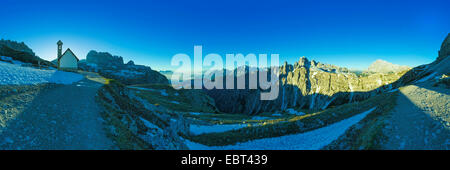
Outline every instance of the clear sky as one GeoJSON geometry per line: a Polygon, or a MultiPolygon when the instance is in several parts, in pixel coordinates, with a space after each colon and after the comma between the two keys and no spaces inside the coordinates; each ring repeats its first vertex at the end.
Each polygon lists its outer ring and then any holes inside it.
{"type": "Polygon", "coordinates": [[[218,53],[224,57],[226,53],[276,53],[280,54],[280,62],[285,61],[292,63],[302,56],[322,62],[351,68],[362,69],[367,68],[375,59],[383,59],[393,63],[414,66],[431,62],[436,58],[442,41],[450,31],[450,0],[404,1],[383,0],[333,1],[310,0],[306,1],[249,1],[239,0],[213,1],[209,0],[201,1],[141,1],[131,0],[123,1],[115,0],[103,1],[85,0],[63,1],[46,1],[2,0],[0,14],[0,38],[26,42],[40,57],[49,60],[56,58],[56,43],[60,38],[64,43],[63,48],[71,48],[79,58],[85,58],[89,50],[105,51],[123,57],[125,61],[132,59],[135,63],[147,65],[157,70],[174,69],[170,65],[171,57],[178,53],[187,53],[192,55],[194,45],[203,45],[203,54],[218,53]]]}

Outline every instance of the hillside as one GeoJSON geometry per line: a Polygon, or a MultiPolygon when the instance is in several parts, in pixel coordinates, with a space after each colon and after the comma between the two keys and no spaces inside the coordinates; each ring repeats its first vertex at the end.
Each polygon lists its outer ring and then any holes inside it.
{"type": "Polygon", "coordinates": [[[56,66],[52,63],[48,61],[42,59],[35,55],[33,51],[24,43],[19,43],[15,41],[5,40],[1,39],[3,40],[0,40],[0,56],[5,56],[10,57],[14,60],[23,62],[24,63],[28,63],[37,66],[40,64],[40,66],[49,67],[54,67],[56,66]]]}

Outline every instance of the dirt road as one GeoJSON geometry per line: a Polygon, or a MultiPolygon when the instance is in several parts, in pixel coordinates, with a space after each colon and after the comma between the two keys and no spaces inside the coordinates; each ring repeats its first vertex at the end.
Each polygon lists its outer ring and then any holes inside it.
{"type": "Polygon", "coordinates": [[[420,83],[422,84],[410,85],[400,88],[400,94],[397,100],[397,105],[394,109],[386,127],[385,132],[389,139],[384,146],[385,149],[410,149],[414,150],[441,149],[450,149],[450,112],[448,109],[450,106],[450,100],[449,89],[434,87],[426,83],[420,83]]]}

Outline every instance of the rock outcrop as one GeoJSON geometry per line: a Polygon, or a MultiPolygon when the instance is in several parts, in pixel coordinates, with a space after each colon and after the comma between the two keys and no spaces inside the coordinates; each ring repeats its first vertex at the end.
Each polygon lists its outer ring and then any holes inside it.
{"type": "Polygon", "coordinates": [[[120,81],[120,82],[128,85],[133,84],[168,84],[168,79],[163,75],[147,66],[141,65],[135,65],[133,61],[130,61],[125,65],[122,57],[118,56],[114,56],[106,52],[99,52],[91,50],[87,55],[85,62],[79,62],[79,68],[83,70],[97,72],[101,74],[102,76],[120,81]]]}
{"type": "Polygon", "coordinates": [[[358,76],[345,68],[320,63],[303,57],[293,65],[286,63],[279,67],[280,71],[280,84],[279,95],[277,99],[270,101],[260,100],[261,89],[244,89],[240,90],[236,89],[231,90],[223,89],[206,90],[208,95],[215,99],[216,105],[221,112],[234,113],[255,114],[263,112],[270,112],[280,110],[285,110],[291,108],[302,108],[314,110],[324,109],[333,105],[338,105],[355,101],[359,101],[379,93],[391,90],[398,87],[391,84],[400,78],[407,70],[399,72],[387,73],[378,73],[362,76],[358,76]]]}

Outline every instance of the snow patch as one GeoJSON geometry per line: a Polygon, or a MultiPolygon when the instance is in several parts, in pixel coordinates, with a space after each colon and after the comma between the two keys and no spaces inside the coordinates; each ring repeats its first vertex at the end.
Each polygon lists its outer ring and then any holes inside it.
{"type": "Polygon", "coordinates": [[[202,113],[194,112],[189,113],[192,115],[200,115],[202,113]]]}
{"type": "Polygon", "coordinates": [[[197,112],[189,112],[190,115],[212,115],[216,113],[211,113],[197,112]]]}
{"type": "Polygon", "coordinates": [[[21,66],[23,63],[24,65],[24,63],[20,61],[14,60],[10,57],[4,56],[0,56],[0,60],[6,61],[11,63],[17,65],[21,66]]]}
{"type": "Polygon", "coordinates": [[[69,84],[79,81],[83,79],[82,75],[70,72],[66,72],[57,70],[43,70],[27,67],[21,67],[21,66],[0,61],[0,84],[33,84],[46,83],[69,84]]]}
{"type": "Polygon", "coordinates": [[[222,132],[239,129],[241,128],[248,127],[248,125],[246,124],[235,124],[217,125],[196,125],[192,124],[191,126],[190,124],[190,132],[195,135],[199,135],[205,133],[222,132]]]}
{"type": "Polygon", "coordinates": [[[382,84],[382,80],[378,79],[377,82],[380,87],[382,84]]]}
{"type": "Polygon", "coordinates": [[[124,77],[129,77],[130,75],[134,76],[138,75],[142,75],[145,73],[135,71],[127,70],[120,70],[119,72],[115,72],[111,74],[124,77]]]}
{"type": "Polygon", "coordinates": [[[164,96],[168,96],[168,94],[165,89],[164,89],[160,91],[161,95],[164,96]]]}
{"type": "Polygon", "coordinates": [[[129,88],[140,90],[147,91],[155,92],[159,92],[162,96],[168,96],[168,94],[165,89],[160,90],[147,88],[141,87],[139,87],[129,86],[129,88]]]}

